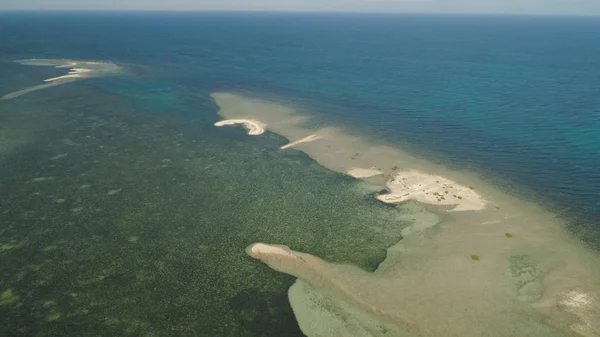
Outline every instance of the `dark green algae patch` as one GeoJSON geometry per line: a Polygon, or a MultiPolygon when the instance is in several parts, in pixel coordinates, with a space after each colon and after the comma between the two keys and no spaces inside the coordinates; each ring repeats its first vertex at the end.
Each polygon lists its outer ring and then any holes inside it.
{"type": "MultiPolygon", "coordinates": [[[[245,255],[244,248],[255,241],[285,244],[296,250],[308,252],[332,262],[353,264],[372,272],[385,257],[386,249],[401,238],[402,223],[397,209],[379,204],[352,178],[326,170],[299,151],[278,149],[287,141],[271,133],[252,138],[239,128],[216,128],[211,125],[218,117],[210,102],[203,101],[197,119],[158,113],[136,107],[130,98],[100,91],[84,83],[57,87],[1,103],[0,115],[23,113],[33,121],[43,113],[50,126],[30,142],[1,159],[0,184],[0,336],[302,336],[287,300],[287,290],[295,278],[276,272],[245,255]]],[[[190,99],[188,116],[200,105],[190,99]]]]}

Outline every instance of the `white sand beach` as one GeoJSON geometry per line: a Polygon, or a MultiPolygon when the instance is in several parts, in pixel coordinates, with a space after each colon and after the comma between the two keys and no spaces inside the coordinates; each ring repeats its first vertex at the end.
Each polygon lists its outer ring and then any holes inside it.
{"type": "Polygon", "coordinates": [[[544,208],[535,200],[527,200],[492,185],[471,172],[452,170],[413,155],[394,144],[384,144],[337,127],[306,127],[323,123],[304,123],[313,117],[297,114],[294,107],[228,93],[216,93],[211,95],[220,108],[219,114],[228,119],[241,118],[256,119],[268,124],[270,130],[289,139],[300,139],[311,133],[323,137],[320,141],[297,144],[296,148],[304,152],[326,168],[344,174],[355,173],[358,178],[377,184],[386,184],[391,193],[379,195],[378,200],[403,208],[415,202],[427,205],[442,205],[455,211],[450,213],[438,208],[407,213],[407,220],[415,223],[403,231],[404,239],[388,248],[386,257],[375,272],[369,273],[352,266],[333,264],[306,253],[275,249],[260,246],[256,252],[246,251],[276,270],[298,277],[298,281],[290,288],[289,299],[301,329],[308,336],[369,336],[498,337],[528,336],[535,337],[600,336],[600,256],[570,234],[561,218],[544,208]],[[380,168],[377,175],[370,175],[356,168],[380,168]],[[441,218],[440,222],[426,220],[431,211],[441,218]]]}
{"type": "Polygon", "coordinates": [[[254,136],[263,134],[265,131],[265,127],[266,125],[256,120],[242,119],[232,119],[228,120],[225,120],[217,122],[214,125],[218,127],[230,125],[242,124],[248,131],[248,135],[254,136]]]}

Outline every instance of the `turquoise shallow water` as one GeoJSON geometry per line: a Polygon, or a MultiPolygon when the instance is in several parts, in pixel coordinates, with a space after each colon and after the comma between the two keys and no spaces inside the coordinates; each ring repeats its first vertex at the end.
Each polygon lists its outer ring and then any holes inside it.
{"type": "Polygon", "coordinates": [[[327,171],[300,153],[282,154],[275,150],[286,141],[275,135],[249,140],[242,130],[213,128],[218,116],[208,94],[214,91],[242,91],[293,103],[334,123],[340,123],[455,167],[472,169],[568,215],[573,229],[593,245],[599,245],[600,205],[596,196],[600,186],[600,57],[600,21],[593,18],[563,18],[424,16],[234,13],[0,13],[0,95],[64,73],[54,68],[21,66],[11,61],[26,58],[63,58],[110,61],[123,66],[125,74],[55,87],[0,103],[0,120],[4,133],[0,198],[2,258],[1,293],[11,290],[0,303],[3,334],[27,336],[35,333],[60,336],[71,330],[90,336],[98,329],[119,335],[164,335],[167,330],[179,335],[279,335],[282,328],[291,335],[299,333],[284,294],[292,280],[253,263],[243,254],[243,247],[255,241],[285,242],[333,262],[353,263],[371,271],[385,257],[385,248],[400,239],[399,210],[374,203],[355,180],[327,171]],[[48,159],[66,152],[64,159],[48,159]]]}

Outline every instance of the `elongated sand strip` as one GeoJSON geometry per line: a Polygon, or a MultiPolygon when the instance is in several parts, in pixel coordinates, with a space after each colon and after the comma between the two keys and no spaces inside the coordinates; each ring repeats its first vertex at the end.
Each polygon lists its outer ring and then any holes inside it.
{"type": "Polygon", "coordinates": [[[319,136],[315,135],[317,134],[313,134],[290,143],[280,147],[280,149],[286,149],[292,147],[301,143],[305,143],[314,141],[319,139],[323,137],[319,136]]]}
{"type": "Polygon", "coordinates": [[[70,81],[75,81],[75,79],[69,78],[65,79],[61,80],[63,81],[53,81],[38,85],[30,87],[13,92],[7,94],[2,96],[0,96],[0,100],[6,100],[15,98],[35,91],[44,89],[59,85],[64,84],[70,81]]]}
{"type": "Polygon", "coordinates": [[[231,125],[242,124],[248,131],[248,135],[252,135],[254,136],[262,134],[265,132],[265,125],[257,120],[241,119],[232,119],[228,120],[225,120],[217,122],[214,125],[218,127],[231,125]]]}

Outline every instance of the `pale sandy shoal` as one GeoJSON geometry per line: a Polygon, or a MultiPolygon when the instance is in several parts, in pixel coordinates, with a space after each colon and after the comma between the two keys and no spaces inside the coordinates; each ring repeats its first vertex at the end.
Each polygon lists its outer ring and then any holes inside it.
{"type": "MultiPolygon", "coordinates": [[[[561,331],[577,332],[583,336],[600,336],[600,305],[597,300],[577,312],[564,301],[575,291],[586,294],[585,298],[598,299],[600,295],[600,260],[598,254],[590,250],[566,230],[564,221],[535,201],[521,198],[488,183],[472,172],[454,170],[413,155],[395,145],[383,144],[339,128],[312,128],[304,126],[311,117],[298,115],[294,109],[284,105],[227,93],[212,94],[220,109],[219,114],[225,118],[255,118],[267,123],[270,130],[289,139],[299,139],[308,134],[318,134],[324,138],[318,142],[303,143],[298,147],[323,166],[337,172],[346,173],[353,168],[378,166],[386,176],[394,176],[394,182],[376,176],[369,178],[386,183],[392,193],[417,193],[419,185],[429,185],[418,195],[412,195],[417,201],[437,205],[449,199],[444,191],[463,197],[463,203],[456,204],[455,210],[466,210],[447,214],[436,229],[422,235],[410,235],[388,249],[386,259],[374,273],[365,276],[360,271],[344,272],[342,266],[318,262],[308,254],[293,252],[305,261],[285,258],[266,261],[275,269],[308,280],[319,287],[327,289],[352,303],[365,303],[364,308],[373,307],[377,317],[388,317],[401,324],[404,319],[427,331],[424,335],[478,337],[484,331],[495,331],[494,337],[510,337],[527,330],[530,337],[566,336],[561,331]],[[577,323],[586,324],[591,331],[583,335],[577,323]],[[443,193],[444,200],[432,199],[433,193],[443,193]],[[545,317],[543,322],[534,317],[545,317]],[[318,266],[318,275],[312,276],[318,266]],[[412,179],[403,183],[402,178],[412,179]]],[[[269,254],[264,254],[261,260],[268,259],[269,254]]],[[[394,196],[400,201],[402,194],[394,196]]]]}
{"type": "Polygon", "coordinates": [[[228,119],[230,120],[225,120],[217,122],[214,125],[218,127],[229,125],[242,124],[248,131],[248,135],[253,135],[253,136],[262,134],[266,131],[264,128],[266,125],[257,120],[243,119],[228,119]]]}
{"type": "Polygon", "coordinates": [[[66,62],[68,63],[56,66],[56,68],[70,68],[78,65],[78,63],[76,62],[66,62]]]}
{"type": "Polygon", "coordinates": [[[372,168],[352,168],[348,169],[346,173],[351,176],[355,178],[370,178],[368,177],[378,176],[383,174],[383,171],[378,168],[374,167],[370,167],[372,168]]]}
{"type": "Polygon", "coordinates": [[[84,73],[93,71],[91,69],[79,68],[72,68],[69,73],[71,74],[72,73],[84,73]]]}
{"type": "Polygon", "coordinates": [[[71,81],[75,81],[76,79],[71,78],[67,78],[60,81],[53,81],[38,85],[30,87],[13,92],[7,94],[2,96],[0,96],[0,100],[7,100],[15,98],[19,96],[27,94],[35,91],[40,90],[58,85],[67,83],[71,81]]]}

